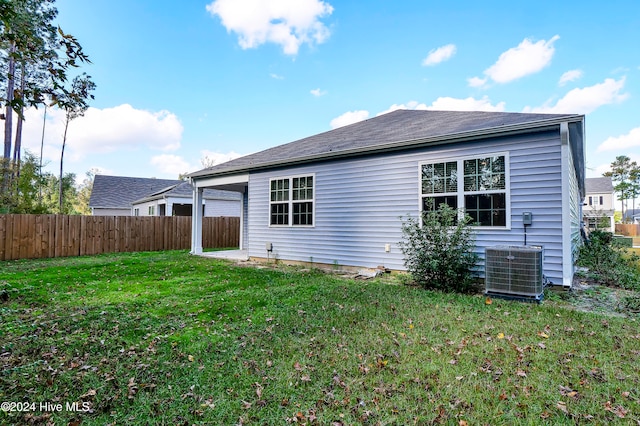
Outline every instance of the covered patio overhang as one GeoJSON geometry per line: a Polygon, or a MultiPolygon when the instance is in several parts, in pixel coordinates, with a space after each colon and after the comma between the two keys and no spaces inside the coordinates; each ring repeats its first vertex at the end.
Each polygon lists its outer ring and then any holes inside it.
{"type": "MultiPolygon", "coordinates": [[[[240,239],[239,244],[239,250],[246,250],[244,238],[247,212],[246,206],[247,200],[246,196],[249,179],[249,173],[238,174],[223,176],[199,176],[190,178],[190,182],[193,188],[193,205],[202,205],[203,199],[203,192],[205,188],[223,190],[241,193],[240,239]]],[[[202,209],[194,209],[192,217],[192,223],[191,254],[199,255],[203,255],[202,240],[202,233],[203,213],[202,209]]]]}

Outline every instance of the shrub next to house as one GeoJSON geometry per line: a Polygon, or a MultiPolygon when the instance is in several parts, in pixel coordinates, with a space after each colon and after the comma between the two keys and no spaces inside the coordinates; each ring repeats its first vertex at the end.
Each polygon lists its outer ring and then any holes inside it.
{"type": "Polygon", "coordinates": [[[413,280],[424,288],[467,293],[475,290],[474,269],[479,257],[474,253],[475,241],[473,231],[470,225],[471,218],[467,216],[459,221],[458,212],[445,204],[441,204],[438,209],[426,211],[422,214],[422,221],[410,217],[404,221],[402,226],[403,238],[399,245],[405,258],[405,265],[413,280]]]}
{"type": "Polygon", "coordinates": [[[590,233],[589,239],[580,249],[578,261],[578,265],[588,268],[593,278],[606,285],[619,287],[627,289],[640,290],[640,272],[638,266],[639,257],[633,253],[627,253],[620,242],[613,238],[613,233],[600,230],[595,230],[590,233]]]}

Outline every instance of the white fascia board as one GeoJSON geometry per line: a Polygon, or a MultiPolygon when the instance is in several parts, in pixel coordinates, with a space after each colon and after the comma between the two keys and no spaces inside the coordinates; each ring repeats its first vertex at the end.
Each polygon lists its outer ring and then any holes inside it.
{"type": "Polygon", "coordinates": [[[249,173],[241,173],[237,174],[223,176],[211,177],[200,178],[194,177],[191,178],[192,185],[196,188],[209,188],[219,186],[235,185],[244,184],[248,184],[249,180],[249,173]]]}

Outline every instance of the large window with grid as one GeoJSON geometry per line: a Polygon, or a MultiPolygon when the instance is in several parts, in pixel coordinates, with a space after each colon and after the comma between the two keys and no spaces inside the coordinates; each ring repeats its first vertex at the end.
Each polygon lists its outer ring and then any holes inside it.
{"type": "Polygon", "coordinates": [[[302,176],[270,179],[270,226],[313,226],[314,206],[314,175],[302,176]]]}
{"type": "Polygon", "coordinates": [[[508,158],[506,154],[458,159],[449,161],[421,164],[421,211],[428,211],[438,209],[441,204],[445,204],[472,217],[472,225],[486,227],[506,227],[508,214],[507,198],[508,194],[508,181],[507,164],[508,158]]]}

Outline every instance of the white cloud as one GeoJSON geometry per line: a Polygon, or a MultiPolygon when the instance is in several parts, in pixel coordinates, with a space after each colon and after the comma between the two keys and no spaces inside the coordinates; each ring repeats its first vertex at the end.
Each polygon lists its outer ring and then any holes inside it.
{"type": "Polygon", "coordinates": [[[423,60],[422,65],[425,66],[432,66],[438,64],[447,60],[451,58],[456,52],[456,46],[453,44],[449,44],[435,49],[431,50],[426,58],[423,60]]]}
{"type": "Polygon", "coordinates": [[[193,172],[229,161],[242,156],[242,155],[233,151],[226,153],[221,153],[203,149],[200,153],[202,157],[197,162],[192,163],[180,156],[172,154],[162,154],[154,156],[149,161],[162,175],[177,178],[180,174],[193,172]]]}
{"type": "Polygon", "coordinates": [[[330,36],[330,30],[319,20],[333,13],[333,6],[321,0],[215,0],[206,6],[206,10],[212,15],[220,17],[222,25],[229,31],[238,34],[240,47],[244,49],[255,48],[265,43],[274,43],[281,46],[285,54],[295,56],[303,43],[311,44],[324,42],[330,36]]]}
{"type": "Polygon", "coordinates": [[[401,109],[412,110],[432,110],[455,111],[482,111],[501,112],[505,110],[505,102],[500,102],[494,106],[486,95],[482,99],[477,99],[470,97],[464,99],[448,97],[439,97],[429,105],[415,101],[411,101],[404,104],[393,104],[388,109],[377,114],[377,116],[401,109]]]}
{"type": "Polygon", "coordinates": [[[620,152],[624,152],[631,148],[640,147],[640,127],[636,127],[626,134],[615,137],[610,137],[606,139],[603,143],[598,146],[597,151],[598,152],[616,150],[620,152]]]}
{"type": "Polygon", "coordinates": [[[571,70],[564,73],[562,75],[559,80],[558,84],[559,86],[563,86],[567,83],[581,78],[583,74],[582,70],[576,69],[575,70],[571,70]]]}
{"type": "Polygon", "coordinates": [[[466,111],[478,111],[501,112],[505,110],[505,102],[500,102],[495,105],[493,105],[486,95],[480,99],[476,99],[472,97],[464,98],[465,99],[446,97],[440,97],[437,99],[428,107],[425,109],[432,110],[466,111]]]}
{"type": "Polygon", "coordinates": [[[274,73],[271,73],[270,76],[271,78],[279,80],[284,80],[284,76],[279,75],[274,73]]]}
{"type": "Polygon", "coordinates": [[[600,177],[605,173],[611,171],[611,167],[610,163],[606,163],[596,167],[596,169],[595,169],[597,174],[593,177],[600,177]]]}
{"type": "Polygon", "coordinates": [[[328,93],[325,91],[323,91],[319,88],[318,88],[310,91],[311,94],[317,97],[323,96],[324,95],[328,93]]]}
{"type": "Polygon", "coordinates": [[[349,111],[331,120],[330,125],[332,129],[335,129],[341,127],[361,121],[367,119],[369,116],[369,112],[365,110],[359,110],[355,111],[349,111]]]}
{"type": "Polygon", "coordinates": [[[467,79],[468,85],[471,87],[480,87],[484,86],[487,82],[489,78],[485,78],[473,77],[467,79]]]}
{"type": "Polygon", "coordinates": [[[600,106],[623,102],[629,95],[626,93],[621,93],[624,87],[626,77],[622,77],[619,81],[608,77],[604,82],[583,88],[577,88],[570,91],[562,98],[557,101],[555,105],[550,105],[550,101],[539,107],[525,107],[523,112],[550,113],[574,113],[587,114],[594,111],[600,106]]]}
{"type": "Polygon", "coordinates": [[[506,83],[540,71],[550,63],[555,51],[553,44],[560,37],[556,35],[548,41],[542,40],[534,43],[530,39],[526,38],[516,47],[510,49],[502,53],[499,57],[496,63],[484,71],[484,74],[497,83],[506,83]]]}
{"type": "MultiPolygon", "coordinates": [[[[101,109],[90,107],[84,115],[70,122],[67,137],[67,146],[65,150],[65,158],[74,161],[78,161],[90,154],[104,153],[141,148],[146,148],[163,151],[174,151],[180,147],[183,127],[176,115],[166,110],[155,112],[137,109],[127,104],[110,108],[101,109]]],[[[64,131],[64,112],[58,109],[47,109],[47,117],[44,152],[44,159],[58,159],[64,131]]],[[[24,136],[25,148],[39,155],[44,108],[37,109],[31,108],[25,112],[24,136]]]]}
{"type": "Polygon", "coordinates": [[[239,154],[233,151],[227,153],[223,153],[206,150],[201,151],[202,158],[200,162],[200,166],[205,167],[209,167],[229,161],[242,156],[242,154],[239,154]]]}
{"type": "Polygon", "coordinates": [[[195,171],[195,167],[191,165],[181,157],[173,154],[163,154],[161,155],[153,156],[150,160],[150,164],[154,166],[162,173],[168,175],[174,175],[176,180],[180,174],[188,172],[195,171]]]}
{"type": "Polygon", "coordinates": [[[115,172],[111,169],[105,168],[101,166],[93,166],[88,169],[93,172],[97,175],[113,175],[114,173],[115,172]]]}
{"type": "Polygon", "coordinates": [[[378,116],[392,112],[396,110],[404,109],[413,110],[424,110],[428,109],[427,105],[423,103],[419,103],[418,101],[410,101],[405,104],[393,104],[387,109],[375,115],[378,116]]]}

